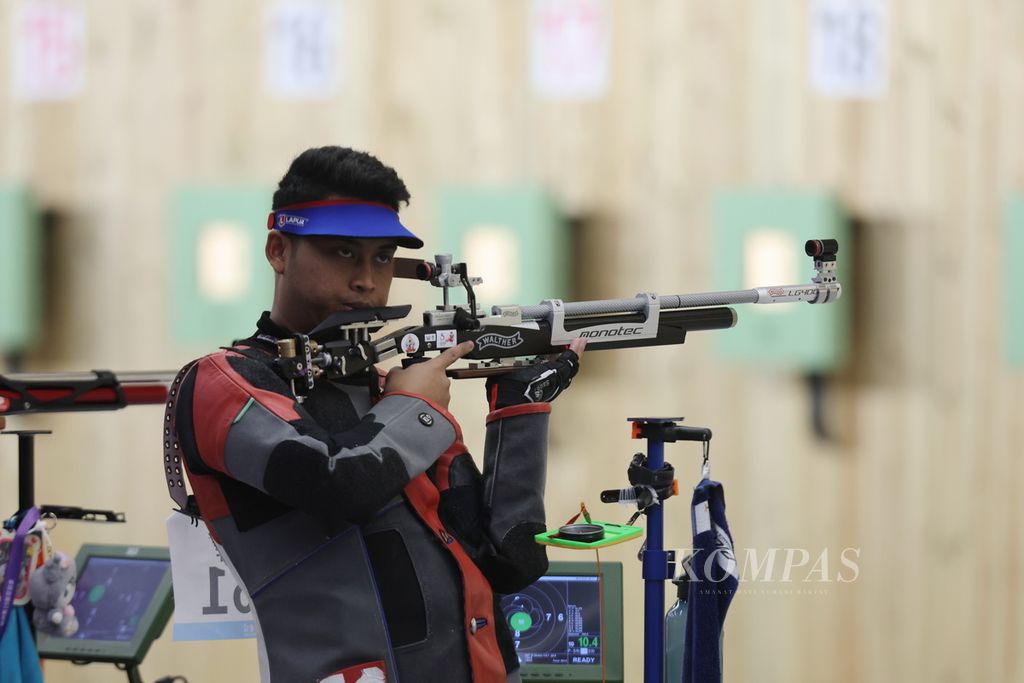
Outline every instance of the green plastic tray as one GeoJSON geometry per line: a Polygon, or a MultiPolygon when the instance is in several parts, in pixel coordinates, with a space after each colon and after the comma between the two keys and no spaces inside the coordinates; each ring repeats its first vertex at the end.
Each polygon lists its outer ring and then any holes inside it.
{"type": "Polygon", "coordinates": [[[604,528],[604,538],[593,542],[584,542],[562,539],[558,537],[558,528],[535,535],[535,542],[542,544],[571,549],[588,550],[617,544],[634,538],[643,534],[643,528],[639,527],[603,522],[593,520],[586,523],[599,525],[604,528]]]}

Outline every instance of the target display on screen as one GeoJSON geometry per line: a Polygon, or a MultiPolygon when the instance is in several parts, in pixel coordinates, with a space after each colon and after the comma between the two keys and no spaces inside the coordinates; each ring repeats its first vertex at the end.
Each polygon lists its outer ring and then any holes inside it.
{"type": "Polygon", "coordinates": [[[169,571],[170,561],[155,559],[130,559],[103,557],[91,557],[86,560],[84,568],[78,580],[76,592],[72,601],[79,623],[79,628],[72,638],[84,640],[132,641],[141,620],[169,571]]]}
{"type": "Polygon", "coordinates": [[[82,544],[76,558],[78,576],[75,594],[71,601],[78,623],[78,630],[69,637],[50,636],[43,633],[37,634],[37,650],[43,659],[67,659],[84,662],[112,662],[134,667],[141,663],[153,641],[160,635],[173,610],[169,550],[165,547],[93,544],[82,544]]]}
{"type": "Polygon", "coordinates": [[[500,602],[504,617],[512,633],[520,662],[524,664],[568,664],[594,665],[601,663],[600,589],[598,576],[590,575],[542,576],[538,581],[520,592],[504,596],[500,602]]]}

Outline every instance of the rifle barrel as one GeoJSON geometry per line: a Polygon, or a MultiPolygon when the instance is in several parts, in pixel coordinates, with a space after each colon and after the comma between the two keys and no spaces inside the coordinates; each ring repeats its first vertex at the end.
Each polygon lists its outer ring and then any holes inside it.
{"type": "MultiPolygon", "coordinates": [[[[684,308],[693,308],[748,303],[757,303],[759,295],[756,289],[662,296],[657,298],[661,311],[684,308]]],[[[574,302],[565,302],[563,306],[566,316],[571,317],[617,313],[640,312],[644,310],[646,302],[644,298],[634,297],[623,299],[601,300],[574,302]]],[[[546,319],[549,315],[551,307],[544,304],[524,306],[519,309],[523,320],[531,320],[546,319]]]]}

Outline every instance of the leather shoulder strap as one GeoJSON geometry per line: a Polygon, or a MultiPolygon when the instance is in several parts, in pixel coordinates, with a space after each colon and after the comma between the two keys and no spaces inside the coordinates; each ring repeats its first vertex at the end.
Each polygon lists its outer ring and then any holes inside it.
{"type": "Polygon", "coordinates": [[[168,392],[168,401],[165,409],[164,446],[164,459],[165,477],[170,497],[179,507],[178,511],[188,514],[194,518],[199,516],[198,507],[193,496],[189,495],[185,486],[185,480],[181,449],[176,428],[176,408],[180,393],[181,384],[186,375],[196,367],[198,360],[193,360],[182,368],[175,378],[168,392]]]}

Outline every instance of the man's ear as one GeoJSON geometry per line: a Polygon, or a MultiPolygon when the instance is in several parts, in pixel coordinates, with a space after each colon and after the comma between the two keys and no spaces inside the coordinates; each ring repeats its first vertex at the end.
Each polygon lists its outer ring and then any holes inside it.
{"type": "Polygon", "coordinates": [[[268,232],[265,248],[265,254],[268,261],[276,274],[283,274],[286,264],[290,255],[291,245],[290,241],[284,234],[277,230],[272,230],[268,232]]]}

